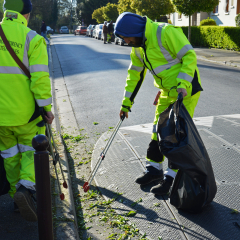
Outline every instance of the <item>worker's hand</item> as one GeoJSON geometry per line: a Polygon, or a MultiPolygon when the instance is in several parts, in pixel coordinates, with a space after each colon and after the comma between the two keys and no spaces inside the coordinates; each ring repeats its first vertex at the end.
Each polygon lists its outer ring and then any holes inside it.
{"type": "Polygon", "coordinates": [[[178,88],[177,90],[178,94],[181,93],[183,94],[183,99],[186,95],[187,97],[187,93],[186,89],[182,88],[178,88]]]}
{"type": "Polygon", "coordinates": [[[125,117],[128,118],[128,112],[123,112],[125,111],[120,110],[120,115],[119,113],[120,119],[124,113],[125,115],[125,117]]]}
{"type": "Polygon", "coordinates": [[[54,116],[52,112],[51,111],[47,111],[49,112],[46,112],[45,118],[46,118],[48,124],[52,124],[52,122],[54,118],[54,116]]]}

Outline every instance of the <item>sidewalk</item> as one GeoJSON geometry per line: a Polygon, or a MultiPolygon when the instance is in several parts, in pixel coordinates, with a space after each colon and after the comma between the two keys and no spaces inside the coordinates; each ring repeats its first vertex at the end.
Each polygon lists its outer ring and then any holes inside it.
{"type": "Polygon", "coordinates": [[[195,51],[197,55],[197,58],[200,60],[206,61],[214,63],[221,64],[229,66],[236,67],[240,68],[240,52],[238,52],[227,50],[211,48],[212,49],[206,48],[194,48],[195,51]]]}
{"type": "MultiPolygon", "coordinates": [[[[123,193],[112,205],[112,208],[116,210],[118,214],[124,216],[130,211],[135,211],[136,215],[129,218],[130,222],[136,224],[142,234],[146,234],[147,239],[195,239],[215,239],[228,240],[239,239],[240,223],[240,214],[236,213],[240,211],[240,194],[239,190],[240,182],[239,178],[240,160],[240,115],[235,115],[195,118],[194,120],[200,134],[206,147],[212,163],[216,180],[218,191],[214,200],[210,205],[206,207],[202,213],[198,214],[190,214],[186,212],[178,210],[171,205],[167,196],[162,196],[156,197],[149,191],[153,184],[142,187],[135,183],[135,179],[145,170],[145,158],[152,130],[152,124],[144,124],[136,126],[122,127],[116,136],[110,148],[95,177],[95,181],[106,199],[112,199],[116,193],[123,193]]],[[[96,144],[93,154],[92,161],[92,168],[94,167],[98,158],[111,133],[105,132],[101,137],[96,144]]],[[[168,167],[166,159],[163,164],[165,169],[168,167]]]]}

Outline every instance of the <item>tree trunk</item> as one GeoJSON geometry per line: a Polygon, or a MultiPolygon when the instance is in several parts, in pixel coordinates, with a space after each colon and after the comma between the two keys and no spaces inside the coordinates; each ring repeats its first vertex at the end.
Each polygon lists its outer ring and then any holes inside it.
{"type": "Polygon", "coordinates": [[[191,44],[191,16],[189,16],[189,21],[188,34],[188,39],[191,44]]]}

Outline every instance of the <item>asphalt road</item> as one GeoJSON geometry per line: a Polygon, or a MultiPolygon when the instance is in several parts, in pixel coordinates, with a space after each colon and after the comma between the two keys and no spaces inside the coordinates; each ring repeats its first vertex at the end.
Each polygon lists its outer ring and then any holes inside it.
{"type": "MultiPolygon", "coordinates": [[[[110,127],[115,126],[119,119],[118,115],[120,108],[123,95],[127,70],[130,63],[130,55],[131,48],[127,46],[121,46],[113,44],[105,44],[100,40],[95,39],[83,36],[63,35],[53,35],[53,41],[62,69],[62,71],[76,118],[80,128],[84,128],[88,133],[93,132],[105,132],[110,127]],[[98,125],[94,125],[97,121],[98,125]]],[[[195,110],[195,117],[212,116],[227,114],[234,114],[239,113],[239,103],[240,99],[239,90],[239,78],[240,70],[237,68],[229,67],[202,61],[198,61],[202,84],[204,90],[201,95],[199,102],[195,110]]],[[[123,122],[123,126],[128,126],[152,122],[154,117],[155,108],[153,102],[158,91],[153,85],[153,76],[148,72],[141,88],[136,98],[128,119],[123,122]]]]}

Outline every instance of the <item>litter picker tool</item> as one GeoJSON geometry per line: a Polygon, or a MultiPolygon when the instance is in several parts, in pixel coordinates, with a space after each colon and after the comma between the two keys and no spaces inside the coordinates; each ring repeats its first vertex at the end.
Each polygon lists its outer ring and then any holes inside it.
{"type": "Polygon", "coordinates": [[[58,186],[60,195],[60,199],[63,200],[65,199],[64,193],[62,193],[59,179],[56,167],[56,164],[59,163],[59,165],[61,172],[62,176],[64,183],[63,181],[63,186],[64,188],[68,188],[67,182],[66,182],[63,171],[62,166],[60,161],[60,157],[58,152],[57,149],[53,136],[51,128],[51,125],[47,123],[46,119],[45,118],[45,112],[43,108],[40,109],[42,117],[46,127],[46,133],[49,140],[49,143],[50,153],[53,159],[53,164],[54,166],[57,179],[58,186]],[[55,151],[53,151],[53,146],[54,148],[55,151]]]}
{"type": "Polygon", "coordinates": [[[90,185],[97,171],[105,157],[108,150],[121,125],[125,117],[125,113],[124,112],[120,119],[108,141],[105,147],[101,153],[93,170],[91,173],[87,182],[85,182],[83,186],[84,192],[86,192],[90,189],[90,185]]]}

